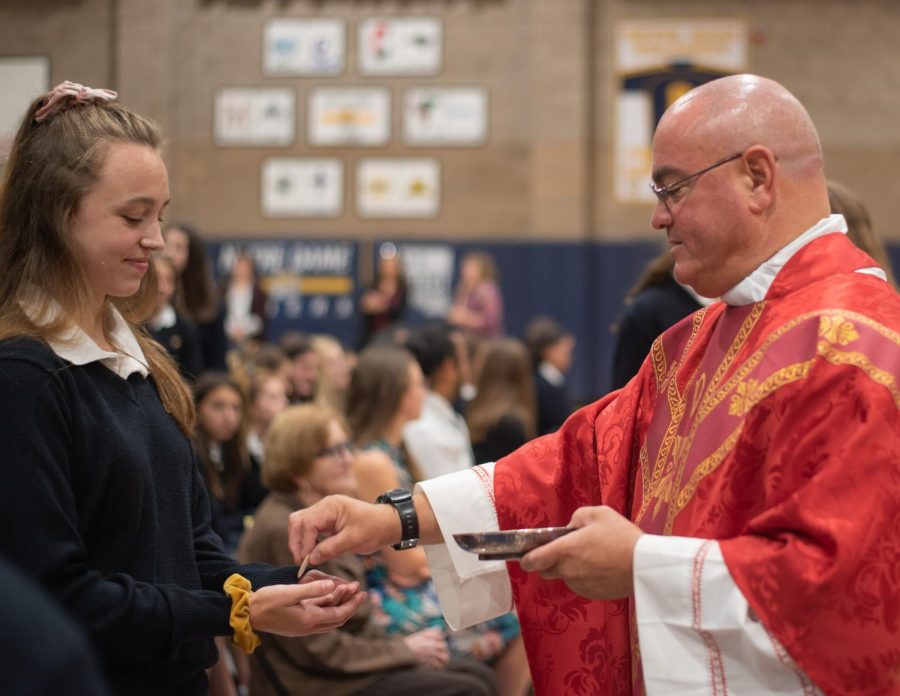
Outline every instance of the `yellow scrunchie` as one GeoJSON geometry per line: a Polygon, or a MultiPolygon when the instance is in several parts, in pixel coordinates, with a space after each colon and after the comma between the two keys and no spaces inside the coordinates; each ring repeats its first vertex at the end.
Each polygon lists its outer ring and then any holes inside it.
{"type": "Polygon", "coordinates": [[[249,608],[249,598],[252,588],[250,581],[235,572],[224,583],[224,591],[232,599],[232,605],[229,622],[234,631],[232,639],[233,644],[243,649],[246,654],[251,654],[261,643],[260,639],[254,632],[250,623],[249,608]]]}

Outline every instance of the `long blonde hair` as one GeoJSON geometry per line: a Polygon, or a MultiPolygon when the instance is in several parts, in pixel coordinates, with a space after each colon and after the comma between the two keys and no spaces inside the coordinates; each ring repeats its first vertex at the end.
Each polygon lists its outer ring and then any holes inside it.
{"type": "MultiPolygon", "coordinates": [[[[39,123],[33,117],[45,100],[44,96],[33,101],[21,122],[13,143],[0,194],[0,340],[12,337],[29,337],[46,341],[66,330],[79,309],[88,305],[91,296],[85,272],[69,230],[81,201],[97,183],[110,144],[118,142],[137,144],[160,150],[163,143],[157,125],[115,103],[80,103],[39,123]],[[22,310],[23,303],[33,309],[32,316],[48,316],[55,302],[64,310],[48,323],[38,325],[22,310]]],[[[156,291],[156,277],[152,265],[136,294],[130,297],[107,299],[107,309],[115,305],[129,323],[146,358],[163,405],[186,434],[192,433],[194,418],[193,402],[174,361],[139,325],[152,314],[156,291]]]]}

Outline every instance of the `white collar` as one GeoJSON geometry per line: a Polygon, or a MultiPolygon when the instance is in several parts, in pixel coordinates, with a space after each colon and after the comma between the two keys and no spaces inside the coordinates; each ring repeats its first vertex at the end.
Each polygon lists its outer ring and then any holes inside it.
{"type": "Polygon", "coordinates": [[[174,327],[177,321],[177,315],[171,304],[167,304],[152,318],[146,324],[154,331],[159,331],[174,327]]]}
{"type": "Polygon", "coordinates": [[[543,378],[552,385],[558,387],[564,384],[565,380],[564,374],[554,365],[546,361],[542,361],[538,366],[537,370],[543,378]]]}
{"type": "MultiPolygon", "coordinates": [[[[112,344],[117,347],[119,351],[105,351],[79,327],[73,324],[59,336],[48,340],[48,344],[57,356],[75,365],[82,366],[95,362],[99,362],[125,380],[135,372],[146,378],[149,372],[145,356],[131,328],[114,305],[110,307],[113,326],[110,336],[112,344]]],[[[52,321],[62,309],[55,300],[51,300],[48,313],[49,317],[45,320],[37,316],[35,306],[23,303],[21,306],[30,319],[38,325],[52,321]]]]}
{"type": "MultiPolygon", "coordinates": [[[[824,218],[793,240],[770,258],[765,261],[739,283],[722,295],[721,299],[727,304],[733,306],[744,306],[763,300],[777,275],[794,254],[813,240],[831,233],[847,233],[847,225],[842,215],[834,214],[824,218]]],[[[858,270],[886,279],[884,272],[876,268],[858,270]]]]}

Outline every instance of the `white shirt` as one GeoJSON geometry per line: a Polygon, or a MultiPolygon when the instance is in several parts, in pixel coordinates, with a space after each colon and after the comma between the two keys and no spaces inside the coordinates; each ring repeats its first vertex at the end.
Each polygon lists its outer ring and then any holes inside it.
{"type": "Polygon", "coordinates": [[[470,436],[465,420],[442,395],[430,390],[426,394],[420,418],[407,424],[404,429],[403,438],[407,449],[426,478],[433,478],[471,468],[475,463],[471,447],[470,436]]]}
{"type": "MultiPolygon", "coordinates": [[[[75,365],[82,366],[94,362],[99,362],[125,380],[133,373],[138,373],[145,377],[150,373],[146,358],[129,325],[115,307],[109,306],[114,327],[110,333],[111,342],[119,351],[105,351],[79,327],[73,324],[63,334],[48,341],[49,346],[55,354],[75,365]]],[[[39,325],[52,321],[60,310],[58,303],[50,302],[49,317],[45,320],[38,316],[35,308],[23,303],[22,308],[31,320],[39,325]]]]}
{"type": "MultiPolygon", "coordinates": [[[[717,541],[643,534],[634,549],[635,604],[644,680],[648,695],[685,695],[718,693],[714,680],[727,677],[729,693],[743,695],[769,693],[803,696],[821,694],[762,623],[750,612],[748,603],[730,576],[717,541]],[[710,673],[709,644],[711,638],[720,652],[723,674],[710,673]],[[702,597],[702,609],[695,614],[694,596],[702,597]],[[695,562],[702,554],[701,573],[694,575],[695,562]]],[[[452,628],[466,627],[512,610],[513,600],[509,576],[504,561],[485,562],[458,547],[452,539],[453,533],[500,530],[493,502],[493,462],[469,470],[422,482],[415,487],[428,497],[445,543],[424,547],[445,618],[452,628]]],[[[847,233],[843,216],[832,215],[816,224],[757,268],[721,298],[730,305],[746,305],[763,299],[778,272],[798,250],[814,239],[835,232],[847,233]]],[[[858,271],[886,278],[881,269],[869,268],[858,271]]]]}

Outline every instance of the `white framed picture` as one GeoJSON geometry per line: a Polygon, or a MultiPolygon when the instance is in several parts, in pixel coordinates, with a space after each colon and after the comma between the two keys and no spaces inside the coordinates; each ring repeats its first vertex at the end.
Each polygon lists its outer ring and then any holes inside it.
{"type": "Polygon", "coordinates": [[[291,75],[332,76],[342,74],[345,68],[346,36],[346,26],[344,20],[336,18],[274,18],[265,24],[263,46],[263,74],[269,76],[291,75]]]}
{"type": "Polygon", "coordinates": [[[372,18],[362,21],[359,27],[357,51],[359,72],[363,75],[394,76],[410,75],[418,76],[439,74],[442,66],[442,23],[438,18],[417,17],[413,18],[372,18]]]}
{"type": "Polygon", "coordinates": [[[440,165],[434,158],[366,158],[358,163],[356,175],[356,198],[358,215],[363,218],[432,218],[438,215],[440,207],[440,165]]]}
{"type": "Polygon", "coordinates": [[[295,135],[295,109],[296,95],[292,88],[223,88],[216,92],[214,111],[214,141],[216,145],[227,146],[286,146],[293,143],[295,135]]]}
{"type": "Polygon", "coordinates": [[[336,158],[269,158],[263,162],[261,170],[261,210],[264,217],[338,217],[343,211],[343,162],[336,158]]]}
{"type": "Polygon", "coordinates": [[[471,146],[485,143],[488,135],[488,94],[485,88],[412,88],[405,91],[403,99],[403,139],[405,144],[412,146],[471,146]]]}
{"type": "Polygon", "coordinates": [[[50,67],[49,56],[38,55],[34,56],[0,56],[0,88],[4,97],[0,100],[0,159],[9,153],[19,123],[22,119],[29,104],[37,97],[49,91],[50,67]]]}
{"type": "Polygon", "coordinates": [[[324,87],[312,90],[308,104],[308,136],[310,144],[320,146],[379,146],[387,144],[390,139],[390,92],[384,88],[338,88],[324,87]]]}

